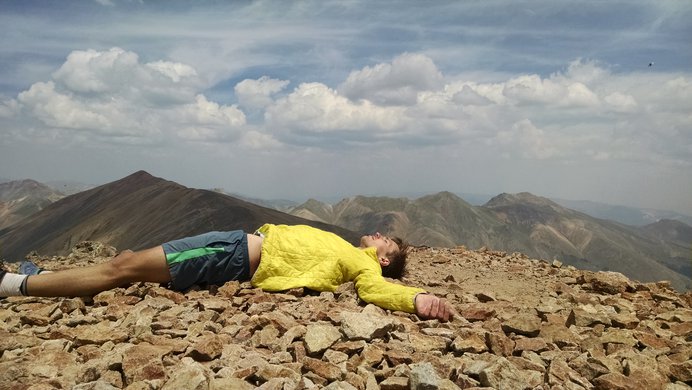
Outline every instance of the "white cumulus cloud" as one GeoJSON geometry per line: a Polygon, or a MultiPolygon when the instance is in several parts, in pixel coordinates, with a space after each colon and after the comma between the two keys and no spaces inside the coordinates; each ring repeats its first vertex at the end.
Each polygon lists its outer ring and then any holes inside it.
{"type": "Polygon", "coordinates": [[[272,96],[281,91],[289,84],[289,80],[283,80],[273,79],[267,76],[263,76],[257,80],[247,79],[240,82],[234,87],[234,90],[240,106],[252,109],[258,109],[263,108],[269,105],[273,102],[272,96]]]}
{"type": "Polygon", "coordinates": [[[506,131],[500,131],[496,138],[499,144],[507,147],[504,154],[510,157],[514,157],[520,155],[525,158],[536,159],[546,159],[555,156],[558,151],[547,136],[544,131],[538,128],[529,119],[524,119],[512,125],[511,129],[506,131]]]}
{"type": "Polygon", "coordinates": [[[67,60],[53,75],[54,80],[64,85],[67,89],[79,93],[96,93],[117,91],[128,85],[128,80],[141,77],[137,74],[138,56],[134,53],[125,51],[119,48],[113,48],[104,52],[94,50],[74,51],[68,55],[67,60]]]}
{"type": "Polygon", "coordinates": [[[251,130],[244,133],[240,141],[242,145],[253,150],[265,150],[280,148],[282,144],[272,136],[268,134],[254,130],[251,130]]]}
{"type": "Polygon", "coordinates": [[[233,87],[238,106],[212,100],[204,94],[198,71],[189,65],[161,60],[143,64],[136,53],[115,48],[103,51],[89,50],[72,52],[49,80],[37,82],[13,99],[5,99],[0,105],[0,120],[26,123],[25,127],[41,131],[37,123],[54,132],[80,131],[81,136],[112,137],[150,144],[176,138],[184,141],[232,143],[238,147],[254,150],[302,147],[331,149],[342,146],[375,147],[384,143],[396,147],[443,145],[458,149],[489,148],[488,152],[519,159],[590,160],[630,160],[679,165],[692,164],[692,117],[692,82],[687,74],[670,75],[650,72],[617,73],[592,61],[574,60],[562,70],[548,75],[528,74],[500,75],[490,82],[444,75],[430,58],[421,54],[404,53],[387,62],[370,65],[353,71],[336,87],[319,82],[303,82],[292,90],[286,89],[292,81],[266,76],[240,81],[233,87]],[[251,110],[252,126],[241,108],[251,110]]]}
{"type": "Polygon", "coordinates": [[[0,102],[0,118],[10,118],[16,115],[19,111],[19,107],[18,102],[14,99],[6,99],[1,101],[0,102]]]}
{"type": "Polygon", "coordinates": [[[549,79],[542,79],[537,75],[524,75],[511,79],[505,83],[503,94],[519,104],[526,103],[537,103],[544,104],[559,101],[566,93],[566,88],[562,85],[556,83],[549,79]]]}
{"type": "Polygon", "coordinates": [[[577,63],[572,62],[565,74],[556,73],[545,79],[535,74],[519,76],[511,79],[504,83],[503,94],[515,104],[533,104],[575,107],[584,106],[595,106],[599,104],[599,99],[597,95],[585,82],[595,83],[598,78],[603,76],[603,72],[590,63],[585,64],[584,69],[577,63]]]}
{"type": "MultiPolygon", "coordinates": [[[[263,132],[289,144],[331,145],[348,140],[377,144],[383,141],[393,144],[438,144],[498,148],[496,152],[515,158],[532,159],[602,160],[606,158],[642,159],[665,162],[665,145],[682,155],[675,161],[689,160],[690,137],[672,139],[691,123],[688,115],[677,114],[690,105],[683,99],[689,95],[690,85],[685,77],[659,80],[660,76],[633,74],[615,74],[591,61],[576,60],[568,64],[565,70],[548,75],[522,74],[490,82],[480,82],[463,78],[450,81],[440,73],[430,59],[422,55],[404,54],[387,63],[377,64],[352,72],[336,90],[322,83],[304,83],[283,97],[267,102],[263,132]],[[653,131],[661,135],[653,141],[643,141],[653,131]],[[637,142],[637,154],[633,153],[632,142],[637,142]],[[424,70],[421,77],[411,69],[424,70]],[[655,90],[647,92],[655,84],[655,90]]],[[[259,90],[262,83],[247,83],[248,91],[259,90]]],[[[274,89],[261,93],[266,96],[281,88],[275,83],[274,89]]]]}
{"type": "Polygon", "coordinates": [[[279,100],[267,109],[266,120],[269,128],[288,128],[292,131],[307,132],[315,134],[326,133],[337,131],[369,133],[368,138],[377,138],[379,134],[395,131],[404,124],[403,112],[401,108],[389,107],[380,107],[368,101],[353,102],[336,91],[321,83],[303,83],[287,96],[279,100]]]}
{"type": "Polygon", "coordinates": [[[246,123],[245,114],[235,106],[221,104],[208,100],[200,91],[202,85],[195,69],[185,64],[160,60],[148,63],[140,63],[138,54],[119,48],[113,48],[105,51],[90,50],[72,51],[59,69],[53,73],[51,80],[35,83],[17,96],[17,111],[26,116],[18,121],[38,120],[49,128],[61,131],[78,130],[86,134],[117,137],[133,142],[138,139],[143,143],[158,142],[166,138],[164,134],[178,135],[184,138],[197,140],[226,139],[231,134],[240,131],[246,123]]]}
{"type": "Polygon", "coordinates": [[[226,106],[207,100],[206,96],[199,94],[194,103],[186,104],[183,109],[186,122],[190,122],[203,125],[210,125],[236,127],[243,126],[246,122],[244,113],[235,106],[226,106]]]}
{"type": "Polygon", "coordinates": [[[196,77],[197,73],[194,68],[188,65],[180,63],[175,63],[164,61],[157,61],[151,63],[145,64],[150,68],[155,70],[165,75],[169,78],[176,83],[180,82],[184,78],[192,77],[196,77]]]}
{"type": "Polygon", "coordinates": [[[238,134],[237,130],[246,124],[246,118],[244,113],[235,106],[225,106],[208,100],[205,96],[200,94],[196,98],[195,102],[184,105],[178,112],[181,115],[178,121],[182,126],[177,134],[182,138],[194,141],[232,141],[232,136],[238,134]]]}
{"type": "Polygon", "coordinates": [[[30,89],[19,94],[18,101],[28,109],[30,113],[47,125],[53,127],[76,129],[109,129],[111,126],[111,122],[103,113],[99,112],[101,107],[90,107],[89,104],[74,99],[68,94],[61,93],[55,90],[55,84],[52,82],[39,82],[32,85],[30,89]]]}
{"type": "Polygon", "coordinates": [[[353,71],[344,82],[338,88],[339,92],[352,100],[365,99],[377,104],[388,105],[400,105],[410,104],[416,101],[418,92],[441,88],[444,84],[443,76],[430,57],[420,54],[405,53],[393,59],[392,63],[382,63],[371,67],[367,66],[358,71],[353,71]]]}
{"type": "Polygon", "coordinates": [[[636,101],[631,95],[622,93],[616,91],[611,93],[604,97],[604,101],[608,104],[609,107],[616,111],[621,112],[632,112],[636,109],[637,105],[636,101]]]}

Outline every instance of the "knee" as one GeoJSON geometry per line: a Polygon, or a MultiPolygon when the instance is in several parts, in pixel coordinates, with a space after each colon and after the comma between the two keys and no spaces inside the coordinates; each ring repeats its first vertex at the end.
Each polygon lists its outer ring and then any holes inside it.
{"type": "Polygon", "coordinates": [[[109,268],[112,278],[120,284],[132,282],[133,272],[133,260],[136,255],[132,250],[124,250],[108,262],[109,268]]]}

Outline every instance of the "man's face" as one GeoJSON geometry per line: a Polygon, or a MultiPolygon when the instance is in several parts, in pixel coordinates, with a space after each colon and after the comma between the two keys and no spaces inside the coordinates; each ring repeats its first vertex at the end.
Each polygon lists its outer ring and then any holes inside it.
{"type": "Polygon", "coordinates": [[[375,247],[377,251],[377,255],[381,258],[386,257],[391,253],[399,250],[398,245],[392,240],[388,237],[382,235],[378,232],[371,235],[366,235],[361,237],[360,242],[362,248],[375,247]]]}

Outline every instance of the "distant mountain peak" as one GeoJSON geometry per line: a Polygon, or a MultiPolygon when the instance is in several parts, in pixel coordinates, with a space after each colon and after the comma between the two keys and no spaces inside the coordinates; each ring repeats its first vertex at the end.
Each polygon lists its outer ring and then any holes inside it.
{"type": "Polygon", "coordinates": [[[462,198],[455,194],[449,191],[442,191],[432,195],[430,196],[443,199],[464,200],[462,198]]]}
{"type": "Polygon", "coordinates": [[[680,221],[668,219],[662,219],[654,223],[642,227],[643,230],[656,237],[663,240],[679,243],[682,247],[689,248],[689,246],[692,241],[692,227],[680,221]]]}
{"type": "Polygon", "coordinates": [[[152,176],[151,174],[144,170],[139,170],[130,175],[128,176],[152,176]]]}
{"type": "Polygon", "coordinates": [[[24,180],[19,180],[0,183],[0,201],[6,201],[20,198],[26,196],[43,197],[52,201],[59,199],[63,196],[61,193],[40,182],[30,179],[22,179],[24,180]]]}
{"type": "Polygon", "coordinates": [[[458,198],[460,197],[451,192],[447,191],[441,191],[439,192],[422,196],[418,199],[423,198],[458,198]]]}
{"type": "Polygon", "coordinates": [[[457,195],[451,192],[447,191],[442,191],[437,193],[425,196],[418,198],[418,201],[428,204],[460,204],[466,207],[472,207],[472,205],[457,195]]]}
{"type": "Polygon", "coordinates": [[[41,210],[50,204],[64,197],[64,194],[44,184],[31,179],[24,179],[10,182],[0,183],[0,230],[12,225],[17,222],[41,210]]]}
{"type": "Polygon", "coordinates": [[[126,185],[135,187],[139,188],[144,186],[148,186],[166,182],[171,183],[177,186],[182,186],[182,185],[154,176],[147,172],[143,170],[139,170],[114,182],[109,184],[122,185],[126,185]]]}
{"type": "Polygon", "coordinates": [[[516,205],[521,204],[527,204],[563,210],[564,208],[558,204],[547,198],[538,196],[528,192],[521,192],[515,194],[505,193],[499,194],[488,201],[484,206],[490,208],[516,205]]]}
{"type": "Polygon", "coordinates": [[[8,188],[29,187],[36,187],[43,186],[43,184],[36,181],[32,179],[23,179],[21,180],[16,180],[0,183],[0,188],[8,188]]]}
{"type": "Polygon", "coordinates": [[[449,191],[448,191],[444,190],[446,191],[441,191],[437,194],[447,196],[452,196],[456,198],[458,198],[459,197],[455,194],[449,191]]]}
{"type": "Polygon", "coordinates": [[[309,198],[306,202],[303,203],[306,205],[318,205],[322,206],[327,204],[313,198],[309,198]]]}
{"type": "Polygon", "coordinates": [[[123,178],[122,180],[135,179],[148,179],[157,178],[144,170],[139,170],[123,178]]]}

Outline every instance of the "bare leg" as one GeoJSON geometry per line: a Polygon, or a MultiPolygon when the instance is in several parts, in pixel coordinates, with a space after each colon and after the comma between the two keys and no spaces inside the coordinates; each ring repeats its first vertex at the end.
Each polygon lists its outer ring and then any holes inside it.
{"type": "Polygon", "coordinates": [[[89,267],[77,268],[56,272],[29,276],[27,280],[27,294],[33,296],[83,296],[92,295],[102,291],[136,282],[155,282],[162,283],[169,282],[171,278],[162,246],[152,248],[136,252],[124,251],[108,262],[89,267]]]}

